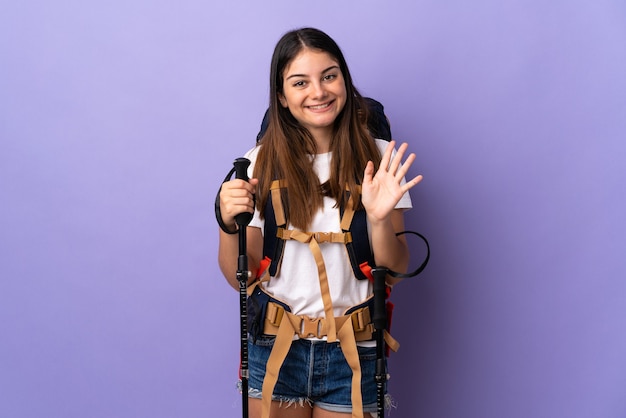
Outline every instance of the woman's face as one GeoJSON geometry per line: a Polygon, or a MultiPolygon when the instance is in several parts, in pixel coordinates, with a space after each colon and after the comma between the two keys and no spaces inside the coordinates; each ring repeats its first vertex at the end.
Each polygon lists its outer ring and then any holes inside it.
{"type": "Polygon", "coordinates": [[[332,56],[325,52],[305,48],[288,64],[283,73],[283,93],[278,95],[281,105],[289,110],[296,120],[311,133],[316,140],[329,140],[332,133],[333,123],[342,110],[346,102],[346,91],[344,78],[338,63],[332,56]]]}

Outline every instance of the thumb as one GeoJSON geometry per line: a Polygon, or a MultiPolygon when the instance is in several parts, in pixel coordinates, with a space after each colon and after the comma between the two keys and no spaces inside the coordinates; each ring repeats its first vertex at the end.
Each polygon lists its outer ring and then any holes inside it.
{"type": "Polygon", "coordinates": [[[364,171],[363,184],[368,183],[372,181],[374,172],[374,166],[372,161],[368,161],[364,171]]]}

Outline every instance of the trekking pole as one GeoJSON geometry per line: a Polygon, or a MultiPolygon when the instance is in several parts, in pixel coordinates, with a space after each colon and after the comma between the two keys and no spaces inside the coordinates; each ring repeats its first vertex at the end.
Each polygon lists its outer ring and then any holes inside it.
{"type": "MultiPolygon", "coordinates": [[[[243,418],[248,418],[248,380],[249,376],[248,363],[248,341],[247,318],[247,282],[249,278],[249,274],[247,252],[247,239],[246,228],[252,218],[252,214],[245,212],[235,216],[235,220],[238,227],[239,249],[237,279],[239,283],[240,305],[241,361],[242,399],[242,408],[243,418]]],[[[248,181],[247,169],[250,164],[249,160],[245,158],[237,158],[234,162],[234,169],[236,178],[248,181]]]]}
{"type": "Polygon", "coordinates": [[[425,243],[426,254],[422,263],[416,270],[409,273],[399,273],[384,267],[373,267],[371,271],[374,279],[373,288],[374,310],[372,320],[375,330],[376,352],[376,366],[375,379],[377,387],[377,418],[384,418],[386,384],[388,380],[386,357],[385,331],[388,325],[387,314],[387,292],[385,280],[387,275],[396,278],[407,278],[414,277],[421,273],[429,262],[430,254],[430,247],[426,238],[422,235],[413,231],[404,231],[396,234],[397,236],[405,234],[411,234],[419,237],[425,243]]]}
{"type": "Polygon", "coordinates": [[[385,394],[385,387],[387,380],[387,372],[385,356],[385,346],[384,333],[387,326],[386,303],[386,286],[385,281],[388,271],[386,267],[376,267],[372,269],[372,274],[374,278],[373,290],[374,306],[374,311],[372,321],[374,326],[376,338],[376,371],[375,378],[377,389],[377,418],[384,418],[385,394]]]}

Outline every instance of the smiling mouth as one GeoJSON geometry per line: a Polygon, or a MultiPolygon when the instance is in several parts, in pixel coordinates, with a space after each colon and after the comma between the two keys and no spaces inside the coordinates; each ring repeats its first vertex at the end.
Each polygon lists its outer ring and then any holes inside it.
{"type": "Polygon", "coordinates": [[[322,104],[310,106],[308,106],[306,107],[312,110],[322,110],[327,108],[331,106],[333,102],[333,101],[322,104]]]}

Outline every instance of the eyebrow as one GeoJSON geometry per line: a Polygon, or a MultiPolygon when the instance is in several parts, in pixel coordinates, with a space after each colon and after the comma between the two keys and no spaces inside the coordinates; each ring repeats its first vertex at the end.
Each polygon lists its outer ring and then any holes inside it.
{"type": "MultiPolygon", "coordinates": [[[[322,71],[322,74],[324,74],[334,69],[339,69],[339,66],[337,65],[333,65],[322,71]]],[[[308,75],[304,74],[293,74],[289,76],[284,80],[286,80],[296,77],[308,77],[308,75]]]]}

